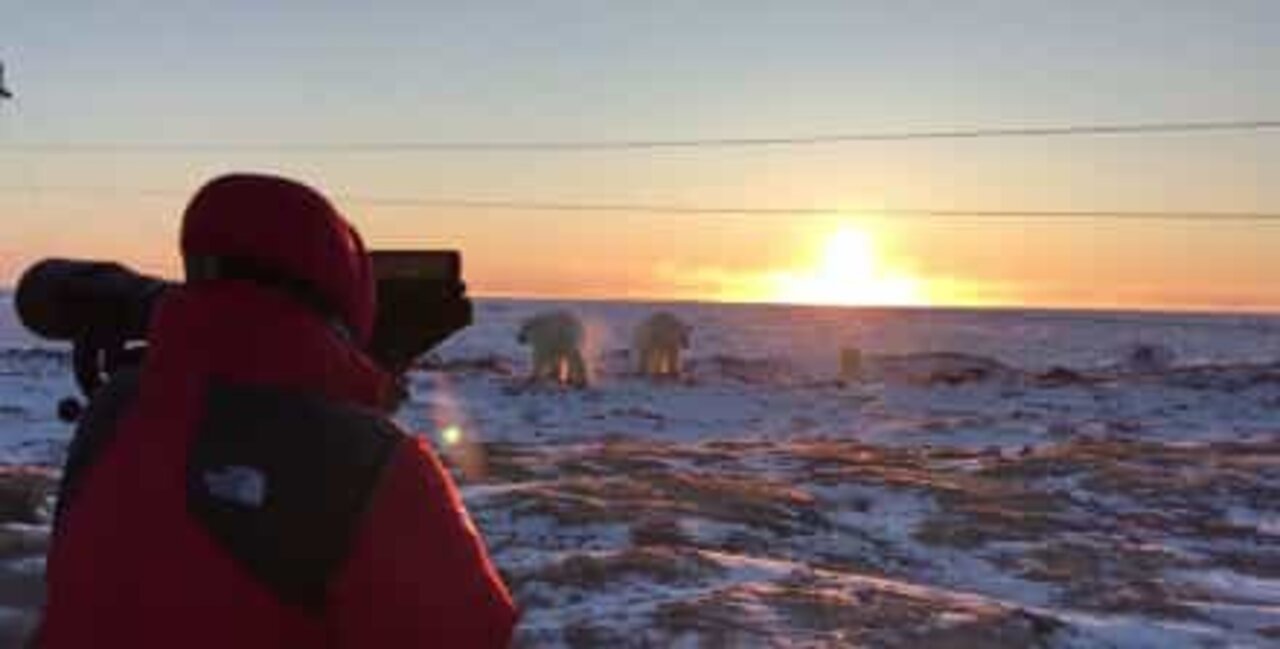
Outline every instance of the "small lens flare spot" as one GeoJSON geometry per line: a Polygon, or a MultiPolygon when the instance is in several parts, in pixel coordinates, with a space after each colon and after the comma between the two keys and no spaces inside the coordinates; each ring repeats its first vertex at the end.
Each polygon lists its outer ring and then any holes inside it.
{"type": "Polygon", "coordinates": [[[453,425],[455,426],[449,426],[443,429],[440,434],[443,444],[447,446],[454,446],[461,442],[463,432],[459,426],[453,425]]]}

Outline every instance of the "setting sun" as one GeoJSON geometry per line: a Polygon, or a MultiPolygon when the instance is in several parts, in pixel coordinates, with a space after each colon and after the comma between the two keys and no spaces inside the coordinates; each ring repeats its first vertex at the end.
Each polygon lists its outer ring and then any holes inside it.
{"type": "Polygon", "coordinates": [[[820,254],[808,270],[780,273],[775,279],[774,296],[780,301],[805,304],[907,306],[922,305],[927,301],[919,280],[889,265],[880,255],[874,238],[866,230],[845,224],[827,238],[820,254]]]}

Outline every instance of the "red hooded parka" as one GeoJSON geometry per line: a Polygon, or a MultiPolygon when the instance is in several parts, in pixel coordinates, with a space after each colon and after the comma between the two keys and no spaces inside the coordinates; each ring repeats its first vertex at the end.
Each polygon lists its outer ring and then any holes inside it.
{"type": "Polygon", "coordinates": [[[48,595],[37,647],[223,648],[344,647],[505,647],[509,643],[517,613],[447,473],[430,450],[377,414],[393,390],[392,381],[358,349],[370,336],[375,309],[374,280],[359,236],[320,194],[302,185],[270,176],[235,175],[217,179],[198,192],[185,214],[182,244],[189,268],[232,259],[305,288],[306,296],[255,280],[213,276],[167,291],[151,321],[147,358],[135,375],[116,378],[96,396],[72,444],[48,566],[48,595]]]}

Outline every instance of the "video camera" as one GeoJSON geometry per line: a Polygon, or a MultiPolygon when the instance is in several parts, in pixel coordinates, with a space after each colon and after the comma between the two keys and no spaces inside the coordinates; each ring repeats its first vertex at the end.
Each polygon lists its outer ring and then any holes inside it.
{"type": "MultiPolygon", "coordinates": [[[[176,283],[138,273],[118,263],[47,258],[28,269],[18,283],[15,305],[19,318],[29,330],[47,339],[72,342],[74,375],[79,389],[88,398],[115,372],[140,362],[146,348],[146,334],[151,314],[160,297],[176,283]]],[[[378,309],[372,338],[366,352],[392,374],[402,374],[417,359],[472,322],[472,307],[462,280],[461,255],[456,251],[395,251],[374,251],[370,255],[377,283],[378,309]]],[[[66,420],[74,420],[79,414],[74,400],[68,400],[59,405],[59,415],[66,420]]]]}

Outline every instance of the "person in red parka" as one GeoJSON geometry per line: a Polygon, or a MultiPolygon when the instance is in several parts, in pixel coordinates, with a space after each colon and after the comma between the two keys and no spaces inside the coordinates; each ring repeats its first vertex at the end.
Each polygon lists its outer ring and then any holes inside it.
{"type": "Polygon", "coordinates": [[[69,449],[47,568],[47,599],[35,646],[53,649],[66,647],[303,648],[328,647],[506,647],[518,615],[445,469],[426,446],[398,430],[383,413],[395,400],[396,382],[364,354],[375,316],[375,285],[368,256],[357,233],[320,193],[296,182],[271,176],[239,174],[214,179],[197,193],[184,213],[181,242],[188,280],[165,293],[149,324],[147,357],[136,371],[120,373],[96,394],[69,449]]]}

